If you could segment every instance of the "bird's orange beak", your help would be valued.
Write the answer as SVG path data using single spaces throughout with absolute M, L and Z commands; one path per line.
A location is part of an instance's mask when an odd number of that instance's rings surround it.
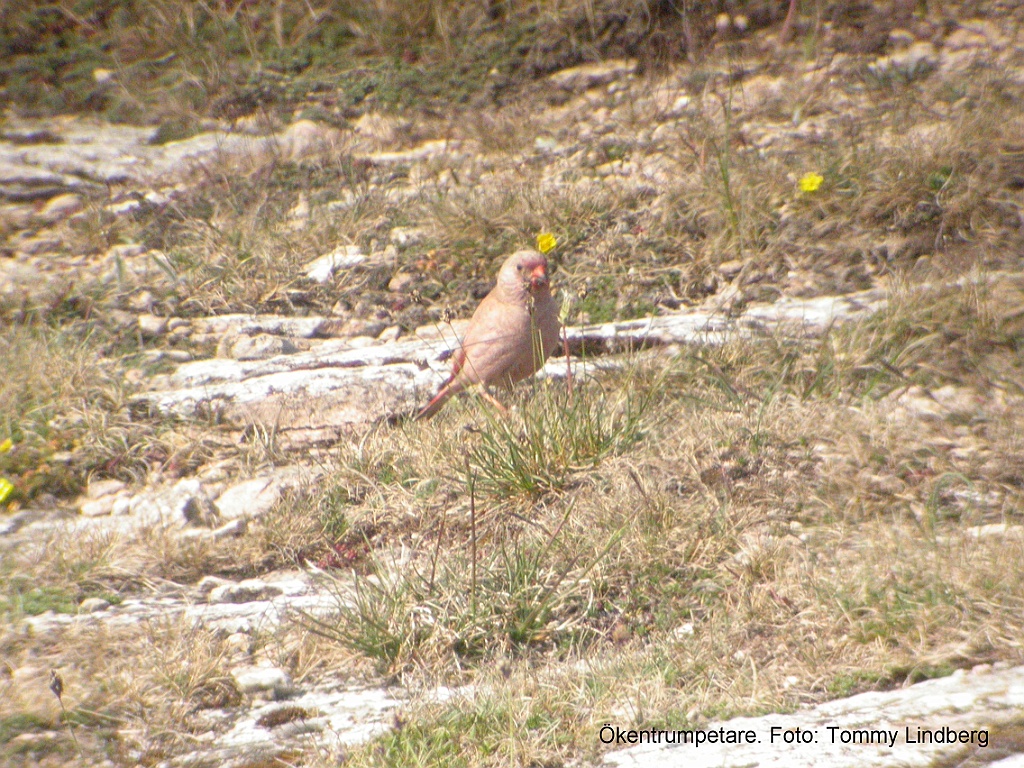
M 530 285 L 533 290 L 548 285 L 549 281 L 546 265 L 540 264 L 533 269 L 530 274 Z

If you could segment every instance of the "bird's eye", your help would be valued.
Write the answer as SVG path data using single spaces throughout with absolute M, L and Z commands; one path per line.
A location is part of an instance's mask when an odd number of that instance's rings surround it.
M 520 265 L 516 265 L 517 272 L 518 271 L 522 271 L 523 268 L 521 264 Z

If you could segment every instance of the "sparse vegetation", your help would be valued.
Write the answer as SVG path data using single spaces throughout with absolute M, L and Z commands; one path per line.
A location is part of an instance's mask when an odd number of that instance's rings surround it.
M 124 537 L 56 527 L 27 547 L 0 551 L 0 763 L 154 765 L 184 755 L 247 700 L 229 673 L 237 666 L 271 658 L 299 683 L 335 677 L 400 683 L 424 694 L 403 707 L 393 730 L 349 751 L 346 765 L 559 765 L 600 759 L 596 730 L 605 721 L 693 728 L 715 718 L 780 710 L 998 661 L 1023 663 L 1024 527 L 1024 228 L 1021 77 L 978 56 L 898 58 L 904 37 L 935 41 L 975 14 L 1021 29 L 1024 18 L 993 3 L 918 4 L 897 20 L 865 4 L 819 2 L 801 10 L 792 46 L 777 46 L 781 13 L 751 13 L 749 34 L 716 32 L 714 14 L 660 3 L 354 3 L 0 2 L 0 98 L 11 116 L 79 111 L 159 126 L 154 142 L 174 142 L 215 124 L 230 130 L 304 116 L 341 130 L 346 140 L 312 159 L 213 160 L 157 202 L 114 216 L 100 193 L 79 214 L 52 225 L 0 223 L 4 262 L 20 248 L 21 232 L 56 233 L 76 259 L 75 280 L 42 294 L 0 296 L 0 447 L 0 477 L 13 488 L 0 502 L 0 524 L 71 504 L 91 481 L 186 477 L 216 463 L 213 483 L 301 459 L 326 470 L 318 488 L 288 494 L 240 536 L 176 538 L 156 524 Z M 471 397 L 452 402 L 434 422 L 379 424 L 321 450 L 293 452 L 271 424 L 234 434 L 217 421 L 174 420 L 141 411 L 132 395 L 172 369 L 169 353 L 214 354 L 215 339 L 141 335 L 137 314 L 190 318 L 234 312 L 327 316 L 411 331 L 472 310 L 503 255 L 547 230 L 557 235 L 555 285 L 571 301 L 569 323 L 600 323 L 691 307 L 734 315 L 751 302 L 885 290 L 885 309 L 814 335 L 765 325 L 719 343 L 633 351 L 585 380 L 539 382 L 507 397 L 508 416 Z M 292 568 L 314 570 L 337 604 L 295 613 L 279 627 L 225 635 L 176 619 L 137 625 L 69 624 L 40 637 L 27 630 L 38 617 L 76 615 L 91 596 L 114 604 L 145 595 L 178 595 L 208 574 L 244 578 Z M 566 66 L 620 57 L 636 64 L 595 87 L 557 85 L 546 76 Z M 303 264 L 347 242 L 373 255 L 322 285 L 303 278 Z M 377 157 L 436 139 L 452 149 L 442 162 Z M 61 669 L 64 710 L 36 681 Z M 138 244 L 147 249 L 132 268 L 111 246 Z M 333 765 L 312 751 L 287 756 L 290 764 Z M 419 233 L 399 248 L 390 237 L 397 226 Z M 442 702 L 426 693 L 441 684 L 455 692 Z M 395 275 L 412 275 L 411 288 L 393 288 Z

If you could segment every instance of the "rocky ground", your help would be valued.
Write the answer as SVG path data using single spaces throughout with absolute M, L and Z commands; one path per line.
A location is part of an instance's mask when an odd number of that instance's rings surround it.
M 0 754 L 13 765 L 234 765 L 436 762 L 440 764 L 681 764 L 691 751 L 598 744 L 602 723 L 754 728 L 762 739 L 756 750 L 699 752 L 707 764 L 1017 765 L 1024 708 L 1020 643 L 1021 581 L 1020 347 L 1024 328 L 1024 42 L 1020 10 L 959 8 L 912 15 L 871 52 L 780 45 L 778 24 L 754 40 L 726 24 L 708 59 L 651 73 L 627 57 L 558 70 L 483 110 L 451 118 L 368 110 L 350 120 L 208 119 L 192 137 L 154 144 L 160 130 L 84 118 L 5 116 L 0 139 L 0 353 L 8 370 L 0 426 L 1 503 Z M 503 429 L 468 406 L 437 428 L 402 421 L 443 381 L 452 344 L 503 254 L 545 232 L 556 235 L 556 281 L 567 311 L 566 350 L 545 366 L 542 398 L 571 384 L 610 413 L 629 412 L 629 392 L 655 392 L 657 418 L 605 451 L 567 459 L 562 475 L 523 491 L 472 451 Z M 526 641 L 464 626 L 434 647 L 423 626 L 448 627 L 433 573 L 472 549 L 472 595 L 477 598 L 477 506 L 542 522 L 545 555 L 565 548 L 565 561 L 539 565 L 529 606 L 561 601 Z M 530 686 L 545 681 L 591 715 L 548 722 L 527 746 L 483 748 L 461 763 L 422 734 L 449 727 L 477 746 L 488 741 L 453 716 L 544 697 Z M 783 748 L 764 743 L 774 725 L 786 729 L 941 727 L 990 729 L 994 747 Z M 393 618 L 368 613 L 361 594 L 400 606 L 415 628 L 390 645 Z M 500 555 L 523 534 L 490 517 L 479 545 Z M 644 586 L 653 561 L 684 564 L 650 582 L 693 584 L 684 597 Z M 586 701 L 576 687 L 605 665 L 616 693 Z M 396 584 L 430 570 L 429 599 L 403 604 Z M 602 561 L 631 534 L 650 561 Z M 687 686 L 723 655 L 731 658 L 699 695 Z M 532 446 L 529 399 L 509 443 Z M 938 587 L 916 580 L 954 562 L 958 579 Z M 600 495 L 639 516 L 625 523 L 601 510 Z M 582 555 L 558 537 L 573 514 Z M 348 609 L 363 620 L 357 633 L 331 623 Z M 915 625 L 908 604 L 937 612 Z M 617 531 L 615 540 L 590 541 L 592 530 Z M 808 587 L 816 563 L 832 570 Z

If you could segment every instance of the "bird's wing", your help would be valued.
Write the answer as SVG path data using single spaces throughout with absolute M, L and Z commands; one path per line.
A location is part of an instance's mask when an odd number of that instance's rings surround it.
M 496 301 L 489 302 L 485 301 L 478 309 L 462 344 L 463 357 L 460 376 L 469 384 L 482 381 L 490 384 L 499 383 L 518 363 L 524 354 L 530 354 L 529 316 L 522 308 Z

